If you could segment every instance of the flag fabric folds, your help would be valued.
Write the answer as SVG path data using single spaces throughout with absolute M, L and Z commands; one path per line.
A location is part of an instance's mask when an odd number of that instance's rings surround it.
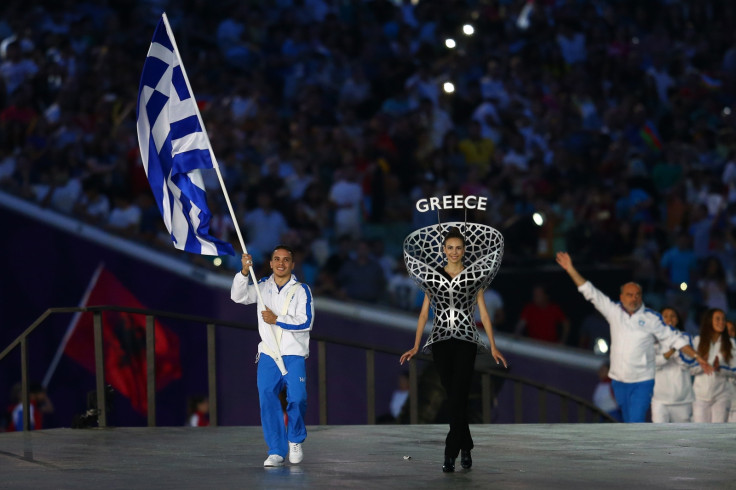
M 203 180 L 200 171 L 204 169 L 213 169 L 215 164 L 208 138 L 201 125 L 193 94 L 188 86 L 183 65 L 175 46 L 175 42 L 163 15 L 156 28 L 143 69 L 138 95 L 137 118 L 137 132 L 142 161 L 155 199 L 176 249 L 204 255 L 236 255 L 233 246 L 210 235 L 209 228 L 211 214 L 208 208 Z
M 133 409 L 142 414 L 147 414 L 146 363 L 146 346 L 145 315 L 109 311 L 102 314 L 103 339 L 106 381 L 117 391 L 129 399 Z M 178 335 L 155 320 L 156 389 L 161 389 L 173 381 L 181 378 L 180 343 Z M 94 305 L 115 305 L 134 308 L 145 308 L 135 296 L 109 271 L 103 267 L 99 273 L 83 306 Z M 90 371 L 95 372 L 93 314 L 86 311 L 78 317 L 64 349 L 64 353 Z

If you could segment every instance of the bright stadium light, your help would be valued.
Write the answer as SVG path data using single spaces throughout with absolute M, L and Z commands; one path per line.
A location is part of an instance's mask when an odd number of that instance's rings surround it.
M 454 39 L 450 38 L 448 38 L 445 40 L 445 44 L 447 48 L 452 49 L 456 47 L 456 43 Z
M 597 338 L 594 343 L 594 348 L 593 346 L 594 353 L 600 355 L 604 355 L 608 353 L 609 349 L 609 348 L 608 344 L 606 340 L 602 338 Z
M 682 282 L 680 285 L 681 292 L 682 291 L 686 291 L 688 287 L 687 283 L 686 282 Z
M 544 215 L 538 212 L 534 212 L 532 216 L 534 223 L 538 226 L 542 226 L 544 223 Z
M 446 82 L 443 84 L 443 88 L 446 93 L 453 93 L 455 90 L 454 84 L 450 82 Z
M 474 34 L 475 31 L 473 26 L 469 24 L 465 24 L 463 27 L 463 31 L 465 35 L 469 36 Z

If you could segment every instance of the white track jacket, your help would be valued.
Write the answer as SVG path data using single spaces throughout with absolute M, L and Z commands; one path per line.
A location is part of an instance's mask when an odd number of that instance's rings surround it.
M 258 345 L 259 355 L 263 353 L 268 354 L 268 347 L 263 343 L 264 335 L 268 335 L 268 329 L 272 330 L 276 336 L 280 336 L 280 355 L 295 355 L 309 357 L 309 332 L 312 327 L 314 316 L 313 298 L 309 286 L 303 283 L 298 285 L 292 295 L 289 294 L 290 289 L 297 284 L 296 278 L 293 274 L 291 278 L 280 290 L 271 275 L 267 278 L 262 278 L 258 283 L 265 306 L 278 315 L 276 324 L 272 326 L 264 321 L 259 310 L 257 313 L 259 332 L 262 341 Z M 231 290 L 231 298 L 235 303 L 247 304 L 257 303 L 257 295 L 253 285 L 249 283 L 249 278 L 238 272 L 234 278 Z M 284 314 L 285 302 L 290 295 L 291 298 Z
M 693 359 L 685 357 L 691 366 L 691 372 L 694 376 L 693 385 L 694 394 L 696 399 L 702 401 L 709 402 L 727 399 L 731 398 L 734 388 L 732 382 L 736 373 L 736 344 L 731 340 L 732 357 L 730 363 L 727 365 L 721 353 L 721 342 L 720 339 L 716 342 L 711 344 L 707 361 L 712 365 L 718 355 L 720 367 L 718 371 L 710 375 L 704 374 L 700 365 Z M 697 351 L 700 341 L 700 336 L 695 336 L 693 340 L 693 348 Z
M 664 349 L 658 342 L 655 346 L 655 356 L 656 368 L 655 383 L 653 393 L 653 400 L 666 405 L 685 404 L 692 403 L 694 399 L 693 394 L 692 378 L 689 369 L 689 363 L 681 352 L 675 352 L 668 360 L 663 355 L 669 351 Z
M 626 311 L 620 303 L 614 302 L 587 281 L 577 288 L 589 302 L 590 301 L 609 323 L 611 336 L 609 377 L 620 382 L 633 383 L 655 379 L 655 339 L 667 350 L 671 348 L 679 349 L 689 344 L 687 336 L 665 324 L 658 312 L 648 309 L 643 305 L 631 315 Z

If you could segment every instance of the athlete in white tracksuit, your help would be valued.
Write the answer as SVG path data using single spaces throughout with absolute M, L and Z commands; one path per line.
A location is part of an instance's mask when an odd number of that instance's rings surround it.
M 731 407 L 730 412 L 728 418 L 728 423 L 736 423 L 736 378 L 731 378 L 732 383 L 729 387 L 731 391 Z M 726 320 L 726 324 L 727 330 L 729 336 L 732 340 L 736 338 L 736 324 L 730 320 Z
M 672 422 L 677 423 L 690 422 L 692 415 L 692 403 L 694 399 L 692 387 L 692 378 L 689 371 L 689 365 L 686 359 L 673 349 L 667 350 L 660 344 L 656 343 L 655 350 L 656 374 L 651 409 L 653 422 L 658 423 Z M 661 316 L 665 323 L 680 330 L 681 321 L 677 309 L 666 307 L 661 310 Z
M 611 336 L 609 376 L 612 380 L 612 386 L 616 400 L 621 408 L 624 422 L 644 422 L 651 403 L 656 368 L 654 344 L 656 340 L 668 350 L 672 348 L 681 350 L 695 359 L 701 364 L 706 372 L 712 372 L 712 367 L 693 350 L 686 336 L 665 324 L 658 312 L 645 308 L 643 304 L 641 287 L 635 283 L 628 283 L 621 286 L 620 302 L 616 303 L 583 278 L 573 265 L 571 257 L 566 252 L 558 252 L 556 259 L 559 265 L 566 271 L 585 298 L 593 304 L 609 323 Z
M 692 415 L 692 405 L 694 400 L 692 382 L 689 366 L 681 356 L 679 352 L 664 349 L 658 342 L 655 346 L 655 356 L 656 370 L 654 387 L 651 405 L 652 423 L 679 423 L 690 422 Z
M 709 363 L 713 364 L 716 357 L 719 357 L 719 368 L 714 375 L 708 376 L 703 373 L 701 367 L 694 362 L 690 372 L 694 375 L 693 386 L 695 400 L 693 404 L 693 422 L 700 423 L 722 423 L 727 421 L 729 415 L 733 386 L 732 381 L 736 373 L 736 345 L 732 339 L 727 340 L 731 345 L 732 356 L 728 364 L 723 359 L 721 344 L 722 340 L 720 337 L 717 341 L 711 342 L 708 357 Z M 697 351 L 702 337 L 698 335 L 693 340 L 693 346 Z
M 261 279 L 258 284 L 265 308 L 258 316 L 258 324 L 261 341 L 258 346 L 258 365 L 257 380 L 264 437 L 268 446 L 268 456 L 263 466 L 281 466 L 288 452 L 290 463 L 299 463 L 302 459 L 301 443 L 307 438 L 304 417 L 306 410 L 306 371 L 305 360 L 309 353 L 309 333 L 313 325 L 314 311 L 311 290 L 306 284 L 299 283 L 291 272 L 294 268 L 293 253 L 290 248 L 280 245 L 273 251 L 270 264 L 273 271 L 271 276 Z M 230 298 L 237 303 L 246 304 L 256 303 L 258 299 L 255 287 L 249 283 L 248 271 L 253 262 L 251 256 L 245 253 L 242 258 L 243 270 L 234 276 Z M 285 386 L 286 390 L 288 425 L 285 429 L 279 395 Z

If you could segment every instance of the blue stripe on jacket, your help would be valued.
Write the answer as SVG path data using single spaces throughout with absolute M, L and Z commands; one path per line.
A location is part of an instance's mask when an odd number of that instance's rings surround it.
M 680 349 L 679 354 L 681 360 L 688 365 L 692 366 L 692 365 L 696 364 L 697 361 L 693 358 L 686 356 Z M 684 336 L 685 335 L 688 340 L 688 345 L 692 348 L 694 348 L 693 343 L 693 337 L 689 333 L 683 332 Z
M 294 325 L 281 322 L 277 322 L 276 325 L 286 330 L 304 330 L 309 328 L 312 322 L 312 296 L 309 288 L 306 284 L 302 283 L 301 285 L 304 289 L 306 293 L 307 300 L 306 305 L 306 310 L 307 318 L 305 322 L 301 324 Z

